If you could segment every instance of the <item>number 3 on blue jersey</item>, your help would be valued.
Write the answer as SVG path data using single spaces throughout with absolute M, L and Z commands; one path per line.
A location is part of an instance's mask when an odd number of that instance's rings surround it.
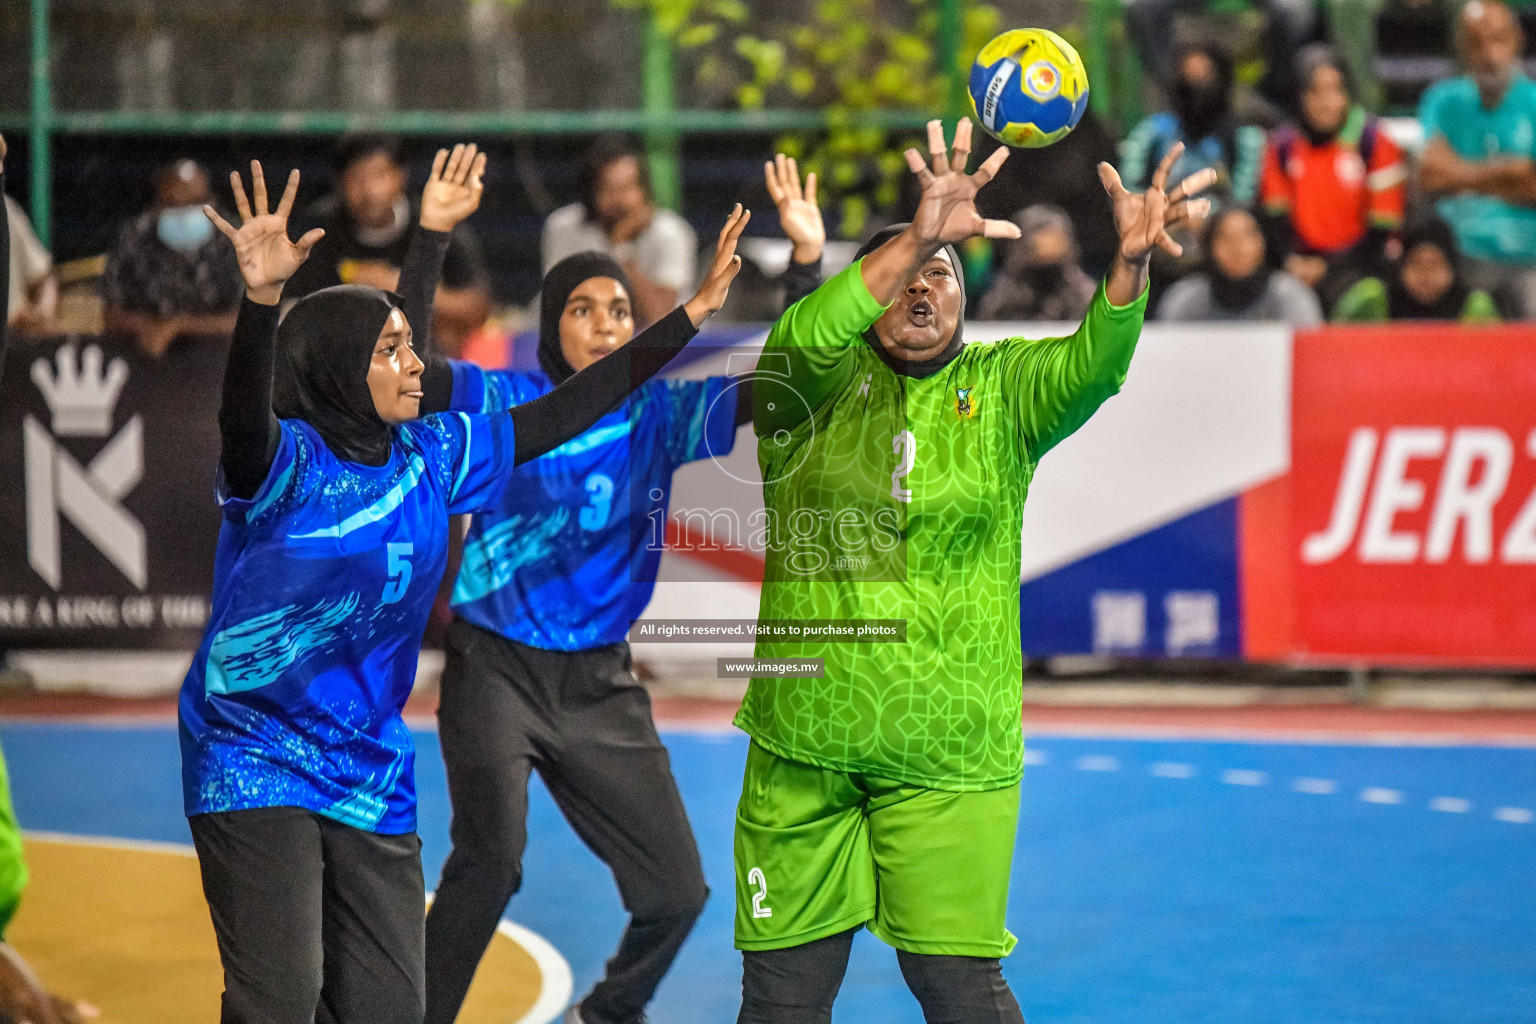
M 579 511 L 578 522 L 582 529 L 589 531 L 602 530 L 607 524 L 610 513 L 614 488 L 612 479 L 603 473 L 592 473 L 585 479 L 584 488 L 588 496 L 588 503 Z
M 387 544 L 387 559 L 388 577 L 381 599 L 381 604 L 390 604 L 398 602 L 406 593 L 412 578 L 412 567 L 408 557 L 413 554 L 413 544 L 408 541 Z

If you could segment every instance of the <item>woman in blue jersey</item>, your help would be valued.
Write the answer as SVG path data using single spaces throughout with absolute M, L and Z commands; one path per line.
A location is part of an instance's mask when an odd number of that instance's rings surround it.
M 738 208 L 723 231 L 714 266 L 698 295 L 647 333 L 627 366 L 594 367 L 532 404 L 494 414 L 421 415 L 423 409 L 447 409 L 456 383 L 437 361 L 418 358 L 401 298 L 372 287 L 326 288 L 298 301 L 278 324 L 282 288 L 322 234 L 317 228 L 293 244 L 285 231 L 299 181 L 294 170 L 275 212 L 269 213 L 261 168 L 252 162 L 253 202 L 232 174 L 240 229 L 204 210 L 235 246 L 247 289 L 231 345 L 219 418 L 222 450 L 218 496 L 223 513 L 210 622 L 180 696 L 184 798 L 225 972 L 223 1022 L 419 1024 L 424 1012 L 423 882 L 415 820 L 412 743 L 400 713 L 412 686 L 422 633 L 444 567 L 450 514 L 496 507 L 514 469 L 582 433 L 678 352 L 722 301 L 739 264 L 733 247 L 747 216 Z M 422 219 L 459 220 L 478 205 L 484 159 L 461 147 L 436 160 Z
M 684 463 L 731 451 L 737 426 L 752 415 L 746 383 L 714 376 L 701 381 L 653 380 L 633 392 L 627 403 L 574 441 L 519 469 L 500 502 L 473 518 L 453 598 L 455 618 L 449 630 L 439 720 L 453 809 L 453 844 L 427 923 L 429 1024 L 452 1024 L 505 907 L 521 883 L 529 776 L 537 770 L 578 835 L 612 870 L 632 919 L 602 979 L 566 1017 L 577 1024 L 628 1024 L 638 1021 L 702 908 L 707 893 L 695 841 L 652 718 L 648 695 L 632 676 L 627 631 L 651 597 L 661 553 L 647 529 L 655 516 L 665 517 L 674 471 Z M 608 255 L 587 251 L 553 265 L 542 282 L 538 372 L 484 372 L 481 385 L 454 392 L 455 407 L 494 410 L 523 407 L 634 347 L 631 288 L 625 271 Z M 781 156 L 764 171 L 794 249 L 784 284 L 791 302 L 817 287 L 825 233 L 815 199 L 815 175 L 802 187 L 794 161 Z

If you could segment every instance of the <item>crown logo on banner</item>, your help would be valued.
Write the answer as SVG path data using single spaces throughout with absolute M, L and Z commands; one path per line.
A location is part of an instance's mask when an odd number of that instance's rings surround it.
M 51 373 L 46 357 L 36 360 L 31 366 L 31 378 L 43 395 L 52 413 L 52 431 L 57 436 L 103 437 L 110 435 L 113 412 L 128 375 L 128 367 L 122 358 L 116 358 L 103 370 L 104 354 L 98 345 L 87 346 L 77 359 L 77 345 L 70 343 L 60 347 L 55 355 L 56 371 Z

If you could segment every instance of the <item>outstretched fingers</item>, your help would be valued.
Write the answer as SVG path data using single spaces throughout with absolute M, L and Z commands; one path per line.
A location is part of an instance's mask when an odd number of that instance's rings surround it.
M 964 173 L 968 162 L 972 145 L 972 124 L 969 118 L 962 117 L 958 122 L 955 134 L 949 165 L 949 169 L 956 173 Z M 1002 147 L 1000 151 L 1006 152 L 1006 147 Z
M 300 169 L 294 168 L 290 173 L 276 211 L 276 215 L 286 221 L 290 214 L 295 203 L 300 177 Z
M 448 157 L 448 149 L 441 148 L 436 151 L 429 176 L 429 181 L 440 180 Z
M 251 164 L 253 210 L 257 216 L 265 216 L 269 212 L 267 191 L 262 168 L 259 161 L 253 160 Z
M 1106 192 L 1112 199 L 1117 201 L 1128 193 L 1117 170 L 1107 161 L 1098 163 L 1097 169 L 1100 180 Z
M 469 172 L 469 185 L 477 191 L 483 190 L 483 177 L 487 164 L 487 153 L 481 152 L 474 159 Z
M 1164 223 L 1168 227 L 1175 227 L 1207 216 L 1213 207 L 1209 199 L 1183 200 L 1169 207 Z
M 1198 194 L 1215 183 L 1218 176 L 1216 170 L 1212 168 L 1206 168 L 1188 176 L 1173 190 L 1168 195 L 1169 203 L 1175 203 Z
M 908 148 L 903 154 L 909 168 L 918 178 L 920 186 L 926 189 L 934 179 L 934 175 L 921 154 L 916 148 Z
M 301 260 L 306 259 L 314 245 L 324 236 L 325 232 L 322 228 L 314 228 L 307 232 L 294 244 L 299 253 Z
M 1158 191 L 1164 191 L 1172 169 L 1184 152 L 1185 146 L 1181 141 L 1172 146 L 1159 164 L 1151 180 L 1150 187 Z
M 927 138 L 932 172 L 936 175 L 941 175 L 949 172 L 948 148 L 945 142 L 942 121 L 935 119 L 927 122 Z
M 995 239 L 1016 239 L 1021 237 L 1021 228 L 1014 222 L 1007 220 L 986 219 L 982 223 L 982 233 L 984 237 Z
M 465 147 L 463 143 L 454 146 L 447 161 L 443 174 L 443 179 L 446 183 L 454 184 L 461 180 L 459 174 Z
M 817 193 L 818 175 L 814 171 L 807 174 L 804 186 L 804 197 L 806 201 L 814 205 L 817 205 Z
M 992 180 L 1005 161 L 1009 158 L 1010 152 L 1006 146 L 999 146 L 981 165 L 970 177 L 978 190 Z
M 242 180 L 238 172 L 232 171 L 230 175 L 231 186 L 237 210 L 241 218 L 243 224 L 253 219 L 251 208 L 247 198 Z
M 205 204 L 202 208 L 205 215 L 222 234 L 233 242 L 237 234 L 237 230 L 216 212 L 212 206 Z

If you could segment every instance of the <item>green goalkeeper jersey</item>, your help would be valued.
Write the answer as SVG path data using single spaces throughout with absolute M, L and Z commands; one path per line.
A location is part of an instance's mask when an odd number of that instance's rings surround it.
M 894 373 L 861 337 L 884 310 L 869 292 L 857 262 L 785 312 L 768 336 L 753 391 L 769 540 L 760 610 L 761 619 L 906 620 L 905 643 L 757 640 L 757 658 L 822 658 L 824 678 L 753 677 L 735 723 L 769 751 L 793 760 L 945 790 L 983 790 L 1014 784 L 1022 775 L 1020 589 L 1022 508 L 1039 457 L 1079 427 L 1123 383 L 1144 317 L 1145 295 L 1124 308 L 1111 305 L 1101 286 L 1081 327 L 1070 337 L 968 344 L 939 372 L 920 380 Z

